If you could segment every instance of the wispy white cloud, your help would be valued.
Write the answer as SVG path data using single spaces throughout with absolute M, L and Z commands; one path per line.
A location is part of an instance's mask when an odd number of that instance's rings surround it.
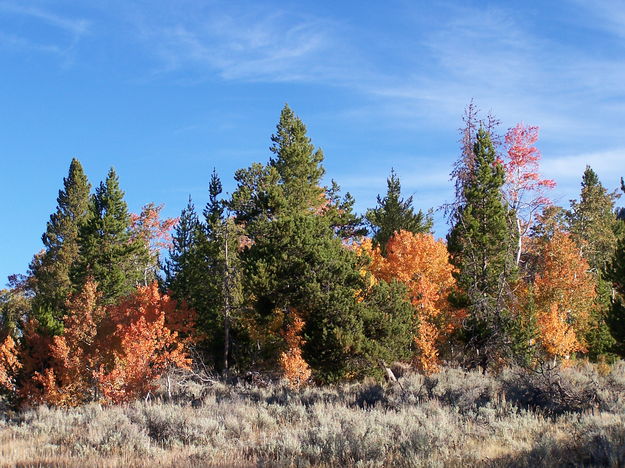
M 87 19 L 65 17 L 42 9 L 31 6 L 25 6 L 21 3 L 4 2 L 0 2 L 0 12 L 30 17 L 44 22 L 52 26 L 57 27 L 78 36 L 82 35 L 88 32 L 90 27 L 90 23 Z
M 210 8 L 176 17 L 163 20 L 153 18 L 148 15 L 135 13 L 134 22 L 144 43 L 162 61 L 158 73 L 182 71 L 215 73 L 223 79 L 253 82 L 329 82 L 347 77 L 349 67 L 354 65 L 354 54 L 348 52 L 341 38 L 336 35 L 335 23 L 313 16 L 291 14 L 285 11 L 275 11 L 269 14 L 262 9 L 252 7 L 245 10 L 233 10 L 222 5 L 218 8 Z
M 40 44 L 14 34 L 10 34 L 0 31 L 0 49 L 19 50 L 31 50 L 48 53 L 59 55 L 63 55 L 64 50 L 57 46 L 52 44 Z
M 617 181 L 621 176 L 625 176 L 625 147 L 607 150 L 553 157 L 544 157 L 542 161 L 542 171 L 548 177 L 554 177 L 561 181 L 566 182 L 572 179 L 576 180 L 580 179 L 586 165 L 590 165 L 595 171 Z
M 625 38 L 625 6 L 622 0 L 594 0 L 590 2 L 583 0 L 570 0 L 579 8 L 584 12 L 584 26 L 607 32 L 621 38 Z M 591 21 L 593 17 L 596 21 Z
M 3 15 L 8 18 L 15 17 L 21 17 L 39 24 L 43 23 L 58 31 L 61 35 L 28 34 L 22 31 L 0 31 L 0 47 L 6 50 L 24 50 L 54 54 L 60 57 L 65 65 L 71 62 L 75 48 L 82 37 L 90 32 L 91 22 L 86 19 L 61 15 L 48 10 L 32 6 L 27 6 L 22 3 L 0 1 L 0 19 Z

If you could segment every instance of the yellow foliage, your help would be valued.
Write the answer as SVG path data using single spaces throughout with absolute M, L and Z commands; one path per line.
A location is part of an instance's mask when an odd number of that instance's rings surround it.
M 596 296 L 595 285 L 589 266 L 568 234 L 561 232 L 556 232 L 543 248 L 541 254 L 540 270 L 534 282 L 535 299 L 542 345 L 549 354 L 560 357 L 567 357 L 574 352 L 585 352 L 583 337 L 590 325 L 590 318 Z
M 292 320 L 284 334 L 284 338 L 287 346 L 287 350 L 279 355 L 279 363 L 283 373 L 284 378 L 288 381 L 291 386 L 297 388 L 304 384 L 310 379 L 311 373 L 310 368 L 302 356 L 301 347 L 305 342 L 300 335 L 305 323 L 294 310 Z
M 376 279 L 387 281 L 398 280 L 407 286 L 412 304 L 419 322 L 418 328 L 415 332 L 415 343 L 419 352 L 416 361 L 418 367 L 423 371 L 428 373 L 437 371 L 439 363 L 438 355 L 441 342 L 458 326 L 464 312 L 456 310 L 449 304 L 448 297 L 455 285 L 453 275 L 454 267 L 450 264 L 447 248 L 444 242 L 437 240 L 430 234 L 416 234 L 402 230 L 391 238 L 386 247 L 386 256 L 383 256 L 379 248 L 374 248 L 368 238 L 361 244 L 361 252 L 372 258 L 368 269 Z

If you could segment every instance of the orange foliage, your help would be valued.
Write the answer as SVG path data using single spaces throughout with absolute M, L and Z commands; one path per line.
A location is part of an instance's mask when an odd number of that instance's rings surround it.
M 167 218 L 161 221 L 160 218 L 160 213 L 163 209 L 163 205 L 155 205 L 153 202 L 143 206 L 140 214 L 131 214 L 131 231 L 134 238 L 138 238 L 145 242 L 153 254 L 157 254 L 162 249 L 169 249 L 172 245 L 172 238 L 171 231 L 178 221 L 178 218 Z
M 14 339 L 9 334 L 0 345 L 0 389 L 4 388 L 6 390 L 11 391 L 15 391 L 15 375 L 22 366 L 17 357 L 17 350 Z
M 99 297 L 96 282 L 88 281 L 80 292 L 71 298 L 67 304 L 68 312 L 65 318 L 65 331 L 63 336 L 54 336 L 50 349 L 50 356 L 53 364 L 42 372 L 36 372 L 32 380 L 42 386 L 40 391 L 31 396 L 31 401 L 42 402 L 59 406 L 75 406 L 95 398 L 98 393 L 97 383 L 94 377 L 94 373 L 100 361 L 104 357 L 96 340 L 98 332 L 98 326 L 104 317 L 105 310 L 97 305 Z
M 104 308 L 97 305 L 99 296 L 96 283 L 88 281 L 81 292 L 68 300 L 68 313 L 65 318 L 65 331 L 63 335 L 54 337 L 50 349 L 50 365 L 41 372 L 35 372 L 33 378 L 25 386 L 24 396 L 32 403 L 43 402 L 59 406 L 69 407 L 95 400 L 104 403 L 119 403 L 129 401 L 153 391 L 155 382 L 170 366 L 187 367 L 191 364 L 186 349 L 190 343 L 195 314 L 187 309 L 180 309 L 168 295 L 161 295 L 155 283 L 150 286 L 137 288 L 135 293 L 118 304 Z
M 170 367 L 189 368 L 191 363 L 186 350 L 192 339 L 189 335 L 196 315 L 190 310 L 178 309 L 175 302 L 167 295 L 160 295 L 156 282 L 150 286 L 139 287 L 134 295 L 109 310 L 110 320 L 115 327 L 114 331 L 108 340 L 113 359 L 113 366 L 102 365 L 96 374 L 105 399 L 117 403 L 126 402 L 146 394 L 155 388 L 154 382 Z M 186 337 L 178 336 L 180 332 L 188 335 Z
M 437 370 L 439 363 L 438 357 L 440 345 L 444 338 L 458 326 L 462 318 L 463 312 L 454 310 L 449 303 L 448 296 L 454 286 L 453 267 L 449 262 L 447 247 L 444 242 L 435 240 L 431 234 L 415 234 L 402 230 L 391 238 L 386 247 L 386 257 L 382 256 L 379 248 L 372 248 L 370 239 L 364 242 L 361 249 L 371 257 L 372 261 L 369 268 L 375 278 L 390 282 L 394 279 L 404 283 L 408 288 L 412 304 L 415 308 L 419 323 L 415 338 L 415 343 L 419 351 L 416 363 L 422 371 L 429 373 Z
M 287 345 L 287 350 L 281 353 L 279 359 L 279 363 L 285 377 L 291 386 L 298 387 L 307 382 L 311 375 L 311 371 L 308 365 L 302 357 L 301 347 L 305 342 L 300 335 L 305 323 L 297 313 L 293 311 L 293 317 L 292 321 L 284 334 L 284 338 Z
M 553 356 L 568 357 L 572 351 L 585 351 L 582 337 L 589 326 L 590 315 L 596 297 L 595 284 L 589 266 L 568 234 L 561 232 L 556 232 L 543 248 L 538 273 L 534 282 L 535 300 L 537 308 L 542 343 L 546 351 Z
M 542 344 L 547 353 L 553 356 L 558 356 L 567 358 L 573 353 L 577 351 L 582 351 L 583 349 L 578 340 L 574 330 L 567 322 L 567 318 L 566 314 L 561 312 L 557 303 L 552 303 L 549 310 L 541 313 L 538 318 L 538 323 L 541 333 L 541 338 Z

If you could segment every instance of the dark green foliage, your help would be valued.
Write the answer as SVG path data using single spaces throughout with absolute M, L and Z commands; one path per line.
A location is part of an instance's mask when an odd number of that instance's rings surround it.
M 214 170 L 209 185 L 209 200 L 203 212 L 204 221 L 200 223 L 190 198 L 188 205 L 183 211 L 173 237 L 173 244 L 165 272 L 165 287 L 171 290 L 174 298 L 186 301 L 198 314 L 198 326 L 205 339 L 202 345 L 203 352 L 218 365 L 224 365 L 222 352 L 225 342 L 225 328 L 230 328 L 232 324 L 236 325 L 235 313 L 240 304 L 240 280 L 238 254 L 238 246 L 241 229 L 230 219 L 226 217 L 227 206 L 220 198 L 223 184 Z
M 588 165 L 582 177 L 580 200 L 571 200 L 571 209 L 567 214 L 567 219 L 572 237 L 580 248 L 582 255 L 588 262 L 593 272 L 601 272 L 610 260 L 616 247 L 617 237 L 616 238 L 617 220 L 614 210 L 615 193 L 609 193 L 601 184 L 596 173 Z
M 274 154 L 267 167 L 256 164 L 245 170 L 237 171 L 235 178 L 239 184 L 230 205 L 236 214 L 238 222 L 244 224 L 250 245 L 242 251 L 245 297 L 249 299 L 246 316 L 255 332 L 263 334 L 265 338 L 257 358 L 275 362 L 278 352 L 283 349 L 282 330 L 273 329 L 278 318 L 295 311 L 304 319 L 304 356 L 319 380 L 331 380 L 375 369 L 374 355 L 386 357 L 406 355 L 406 335 L 397 337 L 398 321 L 393 317 L 399 317 L 407 328 L 410 324 L 412 314 L 405 315 L 410 306 L 405 303 L 405 294 L 396 286 L 385 291 L 381 285 L 370 301 L 357 299 L 366 289 L 366 283 L 360 272 L 363 260 L 353 251 L 345 247 L 344 241 L 361 233 L 358 218 L 352 214 L 353 199 L 347 194 L 341 201 L 337 183 L 325 190 L 319 185 L 323 172 L 321 151 L 315 151 L 303 124 L 287 106 L 281 114 L 271 150 Z M 387 305 L 398 306 L 390 312 Z M 395 301 L 388 297 L 396 293 Z
M 324 191 L 320 184 L 325 171 L 321 164 L 323 160 L 323 152 L 319 149 L 315 150 L 310 139 L 306 134 L 306 127 L 286 104 L 281 112 L 280 119 L 276 129 L 276 133 L 271 137 L 273 144 L 270 149 L 274 156 L 270 158 L 269 166 L 275 168 L 280 177 L 280 183 L 282 194 L 281 200 L 286 211 L 293 211 L 312 210 L 321 204 Z
M 256 298 L 255 309 L 260 326 L 269 327 L 275 312 L 296 310 L 305 321 L 304 336 L 306 340 L 304 357 L 314 370 L 318 379 L 328 381 L 376 370 L 376 358 L 391 360 L 407 356 L 410 350 L 413 309 L 406 300 L 405 290 L 399 285 L 380 284 L 358 301 L 357 295 L 366 290 L 366 281 L 360 273 L 363 260 L 352 251 L 345 248 L 333 232 L 326 219 L 317 216 L 297 215 L 274 221 L 270 226 L 268 235 L 259 239 L 244 255 L 246 289 Z M 281 346 L 277 341 L 274 352 Z
M 625 358 L 625 304 L 622 297 L 615 298 L 612 303 L 606 321 L 609 327 L 610 333 L 615 342 L 612 351 L 622 358 Z
M 611 334 L 615 341 L 614 351 L 622 357 L 625 357 L 625 236 L 618 240 L 616 251 L 608 269 L 608 277 L 611 281 L 614 290 L 609 311 L 606 318 Z
M 214 170 L 209 185 L 209 201 L 204 210 L 204 223 L 199 226 L 203 231 L 196 236 L 195 259 L 201 281 L 196 287 L 196 297 L 192 299 L 194 308 L 198 311 L 200 325 L 207 338 L 207 342 L 210 346 L 212 355 L 223 370 L 227 370 L 230 351 L 231 329 L 237 326 L 237 314 L 241 302 L 240 265 L 238 251 L 241 230 L 228 215 L 227 204 L 220 198 L 223 184 Z M 233 336 L 237 336 L 235 329 Z
M 191 292 L 198 279 L 193 275 L 193 250 L 196 243 L 196 238 L 198 230 L 199 222 L 191 197 L 189 197 L 188 204 L 182 211 L 172 237 L 172 246 L 169 251 L 169 258 L 166 260 L 164 270 L 165 275 L 164 282 L 165 289 L 171 292 L 176 300 L 188 300 L 192 296 Z
M 82 285 L 88 277 L 92 277 L 98 283 L 102 296 L 103 303 L 113 303 L 117 298 L 127 295 L 139 284 L 144 282 L 144 272 L 141 266 L 149 262 L 149 252 L 143 242 L 131 240 L 130 229 L 130 217 L 124 197 L 124 193 L 120 188 L 117 174 L 111 168 L 106 179 L 96 190 L 91 202 L 91 216 L 81 230 L 80 241 L 80 258 L 73 275 L 76 282 Z
M 31 314 L 32 306 L 32 291 L 28 284 L 28 278 L 21 275 L 10 275 L 9 280 L 8 289 L 0 290 L 0 338 L 4 338 L 7 335 L 11 335 L 14 339 L 18 338 L 21 333 L 20 327 L 25 319 Z
M 479 129 L 473 149 L 474 159 L 471 170 L 462 187 L 460 204 L 452 215 L 453 228 L 448 236 L 448 244 L 452 262 L 458 269 L 455 275 L 459 285 L 466 294 L 465 300 L 469 307 L 469 315 L 464 335 L 471 347 L 480 352 L 480 360 L 486 364 L 491 353 L 509 353 L 511 317 L 506 304 L 509 294 L 509 283 L 515 272 L 513 254 L 514 235 L 511 229 L 510 214 L 503 201 L 501 190 L 504 183 L 504 169 L 497 159 L 496 152 L 489 135 L 484 129 Z
M 510 315 L 510 323 L 508 329 L 511 354 L 516 363 L 524 367 L 531 366 L 540 350 L 540 331 L 538 325 L 538 319 L 534 296 L 531 286 L 525 302 L 521 301 L 515 296 L 510 299 L 515 302 L 513 309 L 518 312 Z
M 404 200 L 401 196 L 401 186 L 399 178 L 395 172 L 391 171 L 390 177 L 387 180 L 387 195 L 382 199 L 378 194 L 376 208 L 368 210 L 365 216 L 370 227 L 373 233 L 373 239 L 374 245 L 379 245 L 384 254 L 386 246 L 389 239 L 397 232 L 401 230 L 409 231 L 416 234 L 430 232 L 432 228 L 432 217 L 430 212 L 426 215 L 420 210 L 415 214 L 412 204 L 413 200 L 412 196 Z
M 362 218 L 354 214 L 353 209 L 355 200 L 348 191 L 341 200 L 340 193 L 340 186 L 332 179 L 331 186 L 326 188 L 325 197 L 328 203 L 319 210 L 321 214 L 328 219 L 337 236 L 347 241 L 363 236 L 367 235 L 367 230 L 362 224 Z
M 596 359 L 607 352 L 615 345 L 606 322 L 611 304 L 611 286 L 605 279 L 605 271 L 617 247 L 617 232 L 619 225 L 614 209 L 615 193 L 609 193 L 602 185 L 597 175 L 588 165 L 582 177 L 580 200 L 571 200 L 571 210 L 567 212 L 567 219 L 572 238 L 579 247 L 582 255 L 588 262 L 595 278 L 597 294 L 596 308 L 592 312 L 592 326 L 586 337 L 588 351 L 590 359 Z
M 229 204 L 236 216 L 237 222 L 244 224 L 251 235 L 262 235 L 262 226 L 268 221 L 276 217 L 280 211 L 281 205 L 281 188 L 278 184 L 280 176 L 275 168 L 263 165 L 259 163 L 254 163 L 249 168 L 236 170 L 234 178 L 238 185 Z
M 400 360 L 405 361 L 414 356 L 414 332 L 417 328 L 418 322 L 415 316 L 414 309 L 407 299 L 405 285 L 395 281 L 388 283 L 380 281 L 369 290 L 363 297 L 363 301 L 358 304 L 363 311 L 359 314 L 363 322 L 365 342 L 364 352 L 367 363 L 372 364 L 377 358 L 389 363 Z
M 597 306 L 589 312 L 591 312 L 591 325 L 585 336 L 586 346 L 588 350 L 588 356 L 591 360 L 596 361 L 603 357 L 609 357 L 608 355 L 613 352 L 616 342 L 610 331 L 608 319 L 612 305 L 612 296 L 613 292 L 612 285 L 606 278 L 606 274 L 602 271 L 595 273 L 597 298 L 595 302 Z
M 63 181 L 63 189 L 59 191 L 56 211 L 51 215 L 42 238 L 45 249 L 42 254 L 36 256 L 30 266 L 31 284 L 35 295 L 33 307 L 41 312 L 42 317 L 46 316 L 51 328 L 57 330 L 62 326 L 61 322 L 65 311 L 65 303 L 69 294 L 75 291 L 76 286 L 72 281 L 70 275 L 71 269 L 79 259 L 80 253 L 79 238 L 80 230 L 90 218 L 89 201 L 90 185 L 79 161 L 73 158 L 70 165 L 68 175 Z

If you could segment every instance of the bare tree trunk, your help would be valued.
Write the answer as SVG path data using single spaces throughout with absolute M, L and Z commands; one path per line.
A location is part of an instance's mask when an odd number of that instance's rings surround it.
M 378 362 L 380 366 L 385 373 L 385 376 L 387 380 L 391 383 L 398 384 L 403 391 L 403 387 L 396 377 L 393 372 L 386 364 L 382 359 L 379 359 Z
M 516 220 L 518 235 L 517 253 L 516 256 L 516 265 L 518 266 L 520 263 L 522 251 L 522 234 L 521 221 L 517 214 L 516 219 Z

